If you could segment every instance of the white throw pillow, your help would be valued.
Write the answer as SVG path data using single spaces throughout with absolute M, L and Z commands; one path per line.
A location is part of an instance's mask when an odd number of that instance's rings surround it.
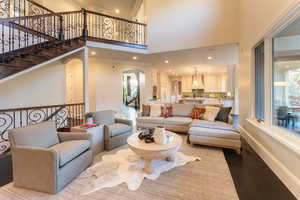
M 150 117 L 160 117 L 161 115 L 161 104 L 151 104 L 150 107 Z
M 205 109 L 205 111 L 203 119 L 209 121 L 215 121 L 216 118 L 220 110 L 220 108 L 218 107 L 206 106 Z

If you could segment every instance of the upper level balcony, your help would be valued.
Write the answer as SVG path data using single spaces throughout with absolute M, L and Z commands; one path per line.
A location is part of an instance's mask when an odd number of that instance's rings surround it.
M 31 0 L 2 0 L 0 4 L 0 54 L 3 54 L 25 48 L 53 40 L 60 40 L 62 41 L 82 38 L 86 41 L 87 40 L 114 44 L 144 49 L 147 48 L 146 43 L 146 24 L 100 13 L 83 9 L 78 11 L 56 13 L 38 4 Z

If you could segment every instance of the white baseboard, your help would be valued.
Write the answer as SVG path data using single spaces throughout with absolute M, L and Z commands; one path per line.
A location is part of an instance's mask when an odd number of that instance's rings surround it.
M 297 199 L 300 199 L 300 179 L 290 172 L 290 170 L 272 154 L 257 140 L 247 131 L 242 127 L 240 125 L 240 130 L 243 137 L 244 138 L 245 138 L 248 143 L 264 161 L 269 167 L 278 177 L 294 195 Z M 295 167 L 299 167 L 299 165 L 297 166 L 293 166 Z

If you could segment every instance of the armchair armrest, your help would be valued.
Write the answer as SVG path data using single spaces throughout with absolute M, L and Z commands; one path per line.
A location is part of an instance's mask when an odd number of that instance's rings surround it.
M 57 151 L 44 148 L 29 147 L 21 146 L 13 146 L 11 149 L 12 153 L 13 169 L 13 177 L 15 185 L 27 188 L 37 188 L 41 191 L 49 192 L 49 190 L 54 193 L 56 192 L 57 178 L 57 173 L 59 169 L 59 156 Z
M 92 141 L 92 136 L 87 132 L 58 132 L 58 135 L 61 142 L 63 142 L 75 140 L 87 140 Z
M 129 126 L 133 126 L 133 124 L 132 120 L 128 120 L 119 118 L 116 118 L 115 121 L 116 123 L 120 123 L 125 124 Z

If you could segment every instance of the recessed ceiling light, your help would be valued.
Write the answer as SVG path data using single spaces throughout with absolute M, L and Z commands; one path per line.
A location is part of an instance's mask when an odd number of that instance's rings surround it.
M 211 60 L 214 58 L 211 56 L 209 56 L 208 59 Z
M 137 60 L 138 58 L 135 56 L 132 57 L 133 60 Z
M 169 62 L 169 60 L 165 60 L 165 63 L 168 64 Z
M 92 55 L 96 55 L 96 52 L 92 51 L 91 54 Z
M 116 14 L 119 14 L 120 12 L 119 8 L 118 10 L 117 8 L 115 11 Z

